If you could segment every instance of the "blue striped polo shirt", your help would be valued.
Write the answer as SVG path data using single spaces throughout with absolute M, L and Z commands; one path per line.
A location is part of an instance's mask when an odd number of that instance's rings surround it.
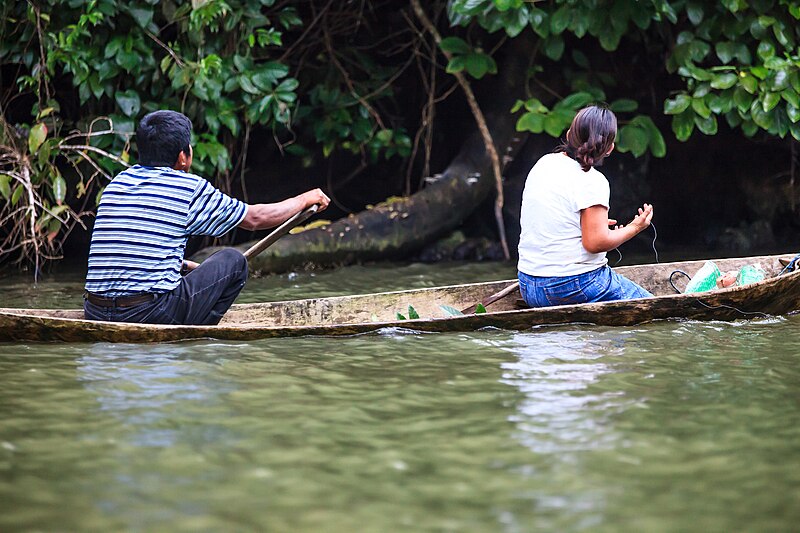
M 118 174 L 108 185 L 102 195 L 92 235 L 85 288 L 90 292 L 110 297 L 124 296 L 144 292 L 169 292 L 180 284 L 180 272 L 188 236 L 195 235 L 221 236 L 242 222 L 246 214 L 247 204 L 223 194 L 202 177 L 166 167 L 145 167 L 137 165 Z

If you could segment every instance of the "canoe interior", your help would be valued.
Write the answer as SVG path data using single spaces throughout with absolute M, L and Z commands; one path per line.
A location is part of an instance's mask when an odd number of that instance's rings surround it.
M 272 324 L 283 326 L 346 324 L 369 322 L 395 322 L 398 311 L 408 318 L 408 305 L 413 306 L 421 318 L 439 318 L 448 316 L 439 306 L 447 305 L 461 310 L 503 289 L 516 280 L 503 281 L 384 293 L 317 299 L 313 299 L 234 306 L 223 322 L 230 325 Z M 681 270 L 692 276 L 704 264 L 706 260 L 621 267 L 614 269 L 658 296 L 672 295 L 676 292 L 669 283 L 670 274 L 676 270 Z M 736 270 L 745 265 L 760 264 L 770 278 L 776 275 L 784 268 L 779 259 L 791 259 L 793 255 L 713 260 L 722 271 Z M 516 291 L 507 297 L 492 304 L 487 310 L 494 312 L 514 310 L 520 294 Z M 677 287 L 683 288 L 687 281 L 685 277 L 676 275 L 674 281 Z
M 441 318 L 449 315 L 441 309 L 442 305 L 463 309 L 503 289 L 516 280 L 502 281 L 373 294 L 250 304 L 238 304 L 233 306 L 220 325 L 231 327 L 243 326 L 286 327 L 314 325 L 318 326 L 395 321 L 398 312 L 408 317 L 408 306 L 413 306 L 421 318 Z M 621 267 L 614 269 L 658 296 L 673 295 L 674 291 L 669 282 L 670 273 L 680 269 L 691 276 L 704 264 L 705 260 Z M 750 264 L 759 264 L 766 271 L 768 278 L 776 275 L 784 268 L 779 259 L 788 260 L 793 259 L 792 253 L 787 255 L 765 256 L 713 260 L 722 271 L 735 270 Z M 44 310 L 2 309 L 3 312 L 50 317 L 83 319 L 83 310 Z M 491 312 L 515 310 L 519 293 L 515 291 L 508 296 L 494 303 L 487 309 Z M 683 276 L 675 276 L 675 284 L 682 289 L 687 281 Z

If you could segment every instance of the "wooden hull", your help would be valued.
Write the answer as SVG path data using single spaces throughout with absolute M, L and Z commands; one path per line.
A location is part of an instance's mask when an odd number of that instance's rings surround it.
M 535 326 L 572 323 L 624 326 L 665 319 L 730 320 L 786 314 L 800 309 L 800 271 L 777 276 L 782 268 L 779 259 L 790 260 L 793 255 L 714 260 L 722 271 L 733 270 L 747 264 L 760 263 L 770 278 L 754 284 L 697 294 L 675 294 L 668 280 L 672 271 L 681 270 L 693 275 L 705 261 L 630 266 L 614 269 L 656 294 L 655 298 L 528 309 L 518 309 L 515 305 L 518 293 L 491 304 L 488 313 L 449 317 L 439 307 L 446 304 L 461 310 L 508 286 L 512 280 L 373 294 L 252 304 L 235 305 L 218 326 L 174 326 L 101 322 L 82 320 L 83 310 L 0 309 L 0 341 L 29 342 L 65 341 L 70 342 L 161 342 L 208 338 L 231 340 L 248 340 L 277 337 L 354 335 L 394 327 L 430 332 L 468 331 L 488 327 L 516 330 L 524 330 Z M 405 313 L 411 304 L 423 318 L 403 321 L 394 319 L 397 312 Z

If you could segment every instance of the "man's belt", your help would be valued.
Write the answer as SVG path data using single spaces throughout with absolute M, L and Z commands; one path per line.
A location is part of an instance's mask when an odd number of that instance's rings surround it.
M 159 295 L 155 293 L 143 293 L 129 296 L 119 297 L 104 297 L 85 291 L 84 298 L 92 304 L 103 307 L 120 308 L 131 307 L 145 303 L 154 301 Z

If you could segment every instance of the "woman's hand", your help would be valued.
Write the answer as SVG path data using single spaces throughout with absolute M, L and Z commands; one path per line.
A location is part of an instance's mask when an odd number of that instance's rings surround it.
M 581 210 L 581 222 L 582 244 L 589 253 L 599 253 L 611 250 L 626 242 L 649 226 L 653 215 L 653 206 L 645 203 L 642 208 L 639 208 L 638 213 L 628 225 L 617 225 L 617 220 L 608 218 L 608 210 L 605 206 L 597 205 Z
M 642 208 L 638 208 L 638 213 L 628 225 L 638 229 L 637 234 L 649 227 L 653 216 L 653 205 L 645 203 Z

